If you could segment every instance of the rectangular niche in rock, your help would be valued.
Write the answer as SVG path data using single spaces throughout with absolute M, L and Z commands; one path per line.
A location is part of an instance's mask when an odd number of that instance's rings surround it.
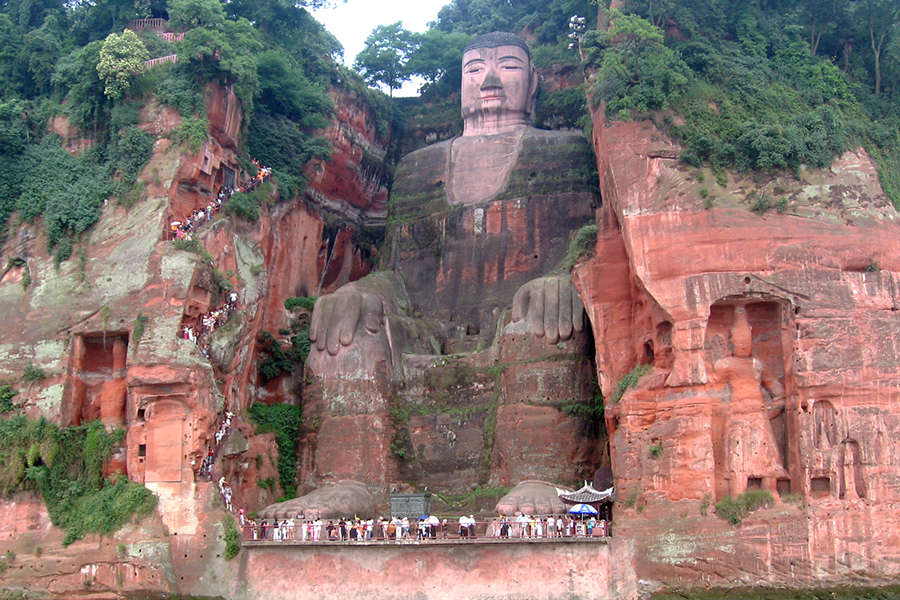
M 73 425 L 99 418 L 107 425 L 123 425 L 126 393 L 125 381 L 127 353 L 129 337 L 127 332 L 94 332 L 74 335 L 66 401 L 64 406 L 65 420 Z
M 821 497 L 828 496 L 831 492 L 831 486 L 830 477 L 812 477 L 810 483 L 810 489 L 812 497 Z

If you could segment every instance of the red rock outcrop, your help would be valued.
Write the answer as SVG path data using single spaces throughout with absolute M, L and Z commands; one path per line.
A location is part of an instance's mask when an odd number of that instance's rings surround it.
M 694 171 L 674 162 L 679 149 L 649 123 L 607 124 L 596 118 L 594 140 L 602 194 L 595 256 L 577 266 L 573 276 L 590 317 L 618 497 L 612 546 L 548 546 L 382 549 L 373 562 L 369 547 L 290 553 L 267 549 L 244 553 L 240 569 L 223 562 L 223 519 L 229 519 L 216 484 L 198 473 L 212 447 L 215 473 L 231 486 L 234 504 L 252 510 L 274 502 L 279 490 L 259 488 L 259 480 L 277 479 L 275 436 L 256 433 L 243 413 L 250 403 L 291 400 L 305 382 L 285 377 L 261 388 L 257 379 L 258 338 L 290 327 L 285 298 L 331 291 L 368 273 L 375 256 L 371 241 L 385 219 L 384 140 L 377 135 L 373 112 L 354 94 L 335 91 L 336 122 L 326 133 L 336 150 L 332 161 L 312 165 L 306 197 L 279 201 L 254 224 L 221 218 L 197 231 L 215 266 L 162 240 L 166 224 L 203 205 L 236 166 L 241 111 L 232 91 L 214 86 L 207 94 L 211 136 L 199 153 L 190 157 L 160 138 L 142 176 L 147 196 L 129 209 L 109 205 L 84 241 L 84 258 L 54 266 L 39 228 L 23 223 L 12 229 L 4 254 L 21 258 L 0 279 L 4 324 L 0 338 L 0 378 L 15 380 L 29 363 L 43 367 L 48 377 L 20 389 L 16 401 L 29 414 L 67 425 L 97 418 L 128 431 L 109 468 L 145 484 L 159 496 L 158 513 L 105 539 L 93 535 L 68 547 L 33 493 L 1 501 L 0 554 L 16 553 L 2 586 L 63 597 L 151 592 L 251 597 L 342 596 L 349 580 L 376 581 L 382 594 L 440 597 L 553 594 L 560 590 L 589 597 L 635 598 L 637 579 L 653 586 L 755 585 L 810 586 L 849 581 L 884 582 L 900 577 L 898 455 L 898 276 L 900 272 L 897 215 L 881 192 L 874 167 L 863 151 L 845 153 L 828 171 L 729 179 L 727 186 L 703 185 Z M 554 344 L 553 356 L 536 356 L 529 337 L 506 331 L 496 347 L 483 348 L 509 298 L 481 312 L 463 311 L 466 289 L 501 284 L 540 259 L 543 274 L 562 257 L 562 240 L 534 239 L 529 251 L 501 258 L 484 248 L 467 264 L 478 236 L 499 234 L 502 227 L 523 238 L 566 212 L 527 213 L 517 202 L 498 203 L 477 215 L 474 210 L 434 228 L 404 223 L 398 242 L 421 246 L 407 256 L 411 282 L 431 268 L 458 337 L 448 336 L 444 355 L 407 356 L 405 388 L 375 390 L 384 404 L 365 404 L 367 388 L 388 380 L 346 382 L 345 396 L 327 398 L 312 384 L 299 471 L 331 480 L 377 472 L 373 487 L 418 483 L 464 492 L 479 484 L 509 485 L 530 476 L 557 481 L 604 457 L 583 421 L 563 413 L 565 405 L 591 397 L 587 338 Z M 223 301 L 230 285 L 235 288 L 237 310 L 211 338 L 205 353 L 178 334 Z M 770 490 L 776 502 L 732 525 L 714 514 L 714 502 L 756 488 Z M 458 264 L 430 264 L 431 244 L 448 223 L 465 231 L 469 240 L 453 248 Z M 180 122 L 174 111 L 155 105 L 142 112 L 143 129 L 161 137 Z M 786 199 L 761 216 L 750 211 L 753 194 Z M 631 390 L 616 390 L 638 363 L 650 368 Z M 530 567 L 526 577 L 501 577 L 516 560 Z M 65 122 L 51 124 L 77 147 L 81 139 Z M 228 411 L 234 412 L 229 435 L 214 443 Z M 316 420 L 341 403 L 348 412 Z M 519 184 L 531 187 L 530 167 L 520 173 Z M 304 572 L 309 587 L 297 588 L 296 573 Z M 415 343 L 431 351 L 425 330 Z M 572 223 L 590 219 L 589 206 Z M 533 163 L 550 164 L 540 152 Z
M 598 372 L 607 403 L 606 417 L 617 489 L 616 534 L 635 539 L 637 577 L 670 585 L 717 585 L 756 584 L 821 585 L 844 580 L 850 573 L 874 583 L 897 578 L 900 544 L 897 535 L 896 445 L 887 440 L 898 439 L 898 355 L 893 341 L 900 332 L 896 290 L 900 268 L 897 215 L 880 188 L 874 166 L 862 150 L 843 154 L 827 172 L 768 177 L 758 182 L 732 178 L 725 188 L 712 186 L 712 207 L 705 207 L 695 170 L 677 164 L 678 149 L 648 122 L 607 124 L 595 114 L 594 138 L 604 205 L 598 212 L 597 255 L 577 267 L 574 277 L 594 328 Z M 754 489 L 768 489 L 777 500 L 803 498 L 799 505 L 781 503 L 753 515 L 737 528 L 712 515 L 712 503 Z M 618 400 L 616 386 L 637 363 L 650 364 L 650 372 Z M 760 215 L 749 211 L 752 194 L 785 197 L 779 209 Z
M 288 381 L 270 391 L 257 386 L 257 339 L 261 331 L 276 332 L 288 325 L 292 316 L 282 306 L 286 297 L 317 294 L 321 286 L 336 286 L 367 272 L 372 249 L 359 246 L 350 228 L 326 226 L 325 208 L 313 199 L 325 197 L 312 185 L 309 197 L 276 204 L 254 225 L 228 219 L 203 224 L 196 233 L 212 260 L 174 248 L 164 235 L 167 224 L 208 203 L 218 186 L 240 176 L 236 156 L 242 113 L 233 91 L 213 85 L 206 91 L 210 135 L 198 155 L 186 155 L 163 137 L 180 124 L 179 115 L 167 107 L 150 104 L 141 113 L 141 128 L 158 137 L 151 160 L 140 176 L 147 192 L 128 210 L 110 203 L 84 241 L 83 259 L 54 266 L 40 228 L 25 224 L 12 229 L 3 253 L 20 259 L 3 272 L 0 294 L 8 324 L 0 335 L 0 373 L 7 379 L 18 378 L 27 364 L 40 365 L 47 377 L 20 389 L 16 401 L 30 417 L 43 416 L 64 425 L 100 418 L 109 426 L 127 429 L 125 444 L 114 455 L 107 471 L 123 473 L 154 491 L 159 499 L 157 514 L 101 543 L 95 535 L 69 547 L 64 561 L 55 560 L 62 532 L 51 526 L 42 502 L 28 494 L 4 507 L 0 552 L 13 551 L 19 556 L 14 579 L 4 575 L 4 585 L 66 597 L 92 589 L 97 597 L 141 591 L 213 593 L 231 579 L 222 560 L 222 499 L 215 483 L 200 475 L 201 466 L 212 448 L 214 479 L 224 476 L 235 504 L 250 511 L 270 503 L 280 495 L 280 485 L 265 490 L 258 481 L 277 478 L 277 450 L 273 434 L 254 435 L 255 426 L 240 413 L 253 401 L 285 401 L 295 393 Z M 336 125 L 353 144 L 337 149 L 354 153 L 336 157 L 346 184 L 328 202 L 363 214 L 367 209 L 383 220 L 384 187 L 372 186 L 372 175 L 358 164 L 363 139 L 371 153 L 384 155 L 367 116 L 358 114 L 350 125 Z M 181 336 L 184 325 L 199 327 L 200 317 L 225 303 L 230 285 L 238 298 L 231 319 L 210 337 L 206 351 Z M 213 436 L 227 417 L 226 411 L 234 411 L 229 434 L 217 445 Z M 339 107 L 339 114 L 355 114 L 354 110 Z

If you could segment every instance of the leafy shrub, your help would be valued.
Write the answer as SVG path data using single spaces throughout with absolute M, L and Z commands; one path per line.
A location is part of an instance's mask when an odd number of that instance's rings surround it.
M 225 546 L 224 558 L 229 561 L 239 553 L 241 548 L 240 533 L 233 517 L 229 516 L 223 520 Z
M 660 444 L 652 444 L 649 448 L 649 454 L 651 458 L 655 459 L 660 457 L 663 451 L 663 446 Z
M 591 255 L 595 249 L 598 229 L 596 224 L 587 224 L 578 229 L 573 236 L 566 254 L 562 261 L 561 269 L 565 272 L 570 271 L 577 261 L 584 257 Z
M 309 160 L 314 158 L 325 159 L 331 156 L 332 146 L 325 137 L 311 135 L 302 124 L 283 115 L 264 112 L 254 116 L 248 128 L 248 151 L 262 163 L 273 168 L 274 177 L 279 183 L 283 198 L 291 198 L 303 188 L 306 182 L 303 172 L 303 168 Z
M 678 54 L 664 44 L 664 36 L 660 29 L 637 15 L 625 15 L 613 10 L 613 23 L 608 31 L 590 31 L 584 37 L 583 44 L 588 64 L 595 67 L 594 82 L 589 93 L 596 107 L 601 100 L 607 102 L 606 115 L 628 121 L 634 113 L 642 113 L 667 107 L 671 98 L 680 94 L 689 82 L 690 70 Z
M 652 369 L 652 365 L 640 364 L 635 366 L 632 370 L 621 378 L 610 401 L 613 405 L 619 401 L 628 389 L 636 386 L 641 377 L 649 373 Z
M 590 122 L 590 115 L 587 108 L 585 85 L 581 84 L 574 87 L 547 93 L 540 92 L 536 102 L 535 121 L 539 127 L 555 129 L 564 128 L 573 128 L 584 129 Z
M 260 207 L 262 196 L 261 187 L 249 193 L 234 192 L 228 201 L 224 206 L 225 213 L 251 222 L 258 221 L 260 214 Z
M 300 308 L 308 312 L 312 312 L 317 298 L 315 297 L 291 297 L 284 300 L 285 309 L 291 311 L 297 308 Z
M 301 406 L 282 404 L 267 405 L 255 402 L 248 410 L 249 415 L 257 424 L 256 433 L 264 433 L 275 432 L 279 450 L 278 461 L 279 479 L 283 490 L 287 496 L 292 497 L 296 492 L 296 446 L 299 427 L 301 423 Z
M 751 194 L 752 202 L 750 210 L 756 214 L 761 215 L 765 214 L 769 210 L 770 206 L 767 196 L 764 194 L 761 195 Z
M 24 170 L 21 189 L 22 193 L 17 202 L 17 208 L 24 219 L 31 221 L 42 215 L 50 249 L 67 239 L 56 254 L 60 260 L 66 260 L 71 253 L 71 239 L 83 232 L 95 223 L 98 218 L 104 200 L 111 193 L 108 172 L 100 162 L 98 153 L 86 152 L 76 158 L 60 147 L 58 138 L 48 135 L 39 143 L 28 147 L 22 161 L 30 167 Z
M 567 47 L 568 38 L 561 43 L 550 45 L 551 44 L 535 46 L 532 50 L 532 62 L 536 68 L 541 69 L 556 65 L 570 65 L 577 66 L 578 62 L 577 53 Z
M 735 498 L 727 497 L 716 503 L 715 506 L 717 516 L 727 520 L 731 523 L 736 525 L 740 523 L 749 513 L 759 509 L 768 507 L 772 505 L 774 501 L 770 492 L 766 490 L 751 490 L 739 495 Z
M 15 409 L 15 405 L 11 401 L 18 393 L 11 385 L 5 384 L 0 386 L 0 414 L 4 414 L 10 412 Z
M 216 284 L 220 291 L 225 292 L 230 292 L 234 290 L 234 287 L 231 281 L 231 277 L 233 276 L 233 272 L 224 273 L 216 268 L 212 268 L 212 277 L 215 284 Z
M 214 260 L 211 254 L 206 249 L 200 240 L 193 238 L 182 238 L 174 240 L 174 247 L 179 250 L 190 252 L 198 255 L 205 264 L 212 264 Z
M 185 116 L 176 129 L 172 132 L 172 136 L 176 144 L 181 145 L 189 151 L 195 153 L 199 152 L 207 139 L 207 134 L 209 126 L 209 120 L 205 117 Z
M 157 498 L 147 489 L 122 477 L 110 480 L 104 478 L 105 468 L 111 454 L 121 443 L 125 432 L 119 429 L 108 434 L 99 419 L 80 426 L 61 428 L 43 419 L 33 420 L 17 415 L 7 419 L 0 419 L 0 493 L 7 495 L 23 490 L 38 490 L 42 495 L 52 522 L 67 531 L 63 544 L 67 545 L 89 533 L 111 534 L 134 517 L 141 518 L 153 511 Z
M 592 390 L 592 395 L 588 402 L 584 402 L 564 405 L 560 408 L 566 413 L 586 420 L 590 422 L 595 433 L 599 434 L 603 426 L 604 404 L 604 397 L 595 376 L 593 383 Z
M 147 77 L 157 73 L 163 73 L 162 77 L 153 90 L 156 96 L 164 103 L 174 108 L 184 117 L 193 117 L 197 115 L 205 114 L 204 98 L 202 92 L 203 88 L 195 83 L 187 72 L 177 65 L 168 65 L 161 67 L 156 67 L 140 77 Z
M 35 364 L 29 364 L 25 366 L 23 373 L 23 379 L 28 382 L 32 382 L 37 381 L 44 379 L 46 375 L 43 369 Z
M 260 351 L 266 357 L 259 364 L 258 370 L 260 382 L 263 385 L 274 379 L 284 374 L 288 374 L 292 372 L 297 363 L 289 351 L 285 351 L 281 346 L 277 339 L 268 331 L 264 331 L 260 333 L 261 341 Z
M 112 150 L 112 161 L 114 168 L 118 170 L 126 182 L 132 183 L 142 168 L 151 157 L 153 148 L 154 140 L 152 136 L 136 126 L 131 126 L 120 130 Z
M 139 310 L 134 322 L 132 332 L 132 347 L 136 349 L 142 338 L 147 324 L 149 320 L 147 316 L 143 314 L 143 312 Z

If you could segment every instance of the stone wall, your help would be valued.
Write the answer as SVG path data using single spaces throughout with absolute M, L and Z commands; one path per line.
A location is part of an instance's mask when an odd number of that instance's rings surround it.
M 254 547 L 247 550 L 242 567 L 246 580 L 246 597 L 258 600 L 353 599 L 362 597 L 374 599 L 418 598 L 422 600 L 465 599 L 474 600 L 551 600 L 572 598 L 623 600 L 635 597 L 635 584 L 622 575 L 621 564 L 628 562 L 628 547 L 619 543 L 585 542 L 533 543 L 489 543 L 471 542 L 454 545 L 403 544 L 382 546 L 303 547 Z

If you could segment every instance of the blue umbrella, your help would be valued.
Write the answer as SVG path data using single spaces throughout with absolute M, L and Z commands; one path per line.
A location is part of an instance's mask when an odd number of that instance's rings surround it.
M 598 515 L 598 510 L 591 506 L 583 503 L 579 503 L 571 507 L 567 512 L 571 514 L 584 515 Z

